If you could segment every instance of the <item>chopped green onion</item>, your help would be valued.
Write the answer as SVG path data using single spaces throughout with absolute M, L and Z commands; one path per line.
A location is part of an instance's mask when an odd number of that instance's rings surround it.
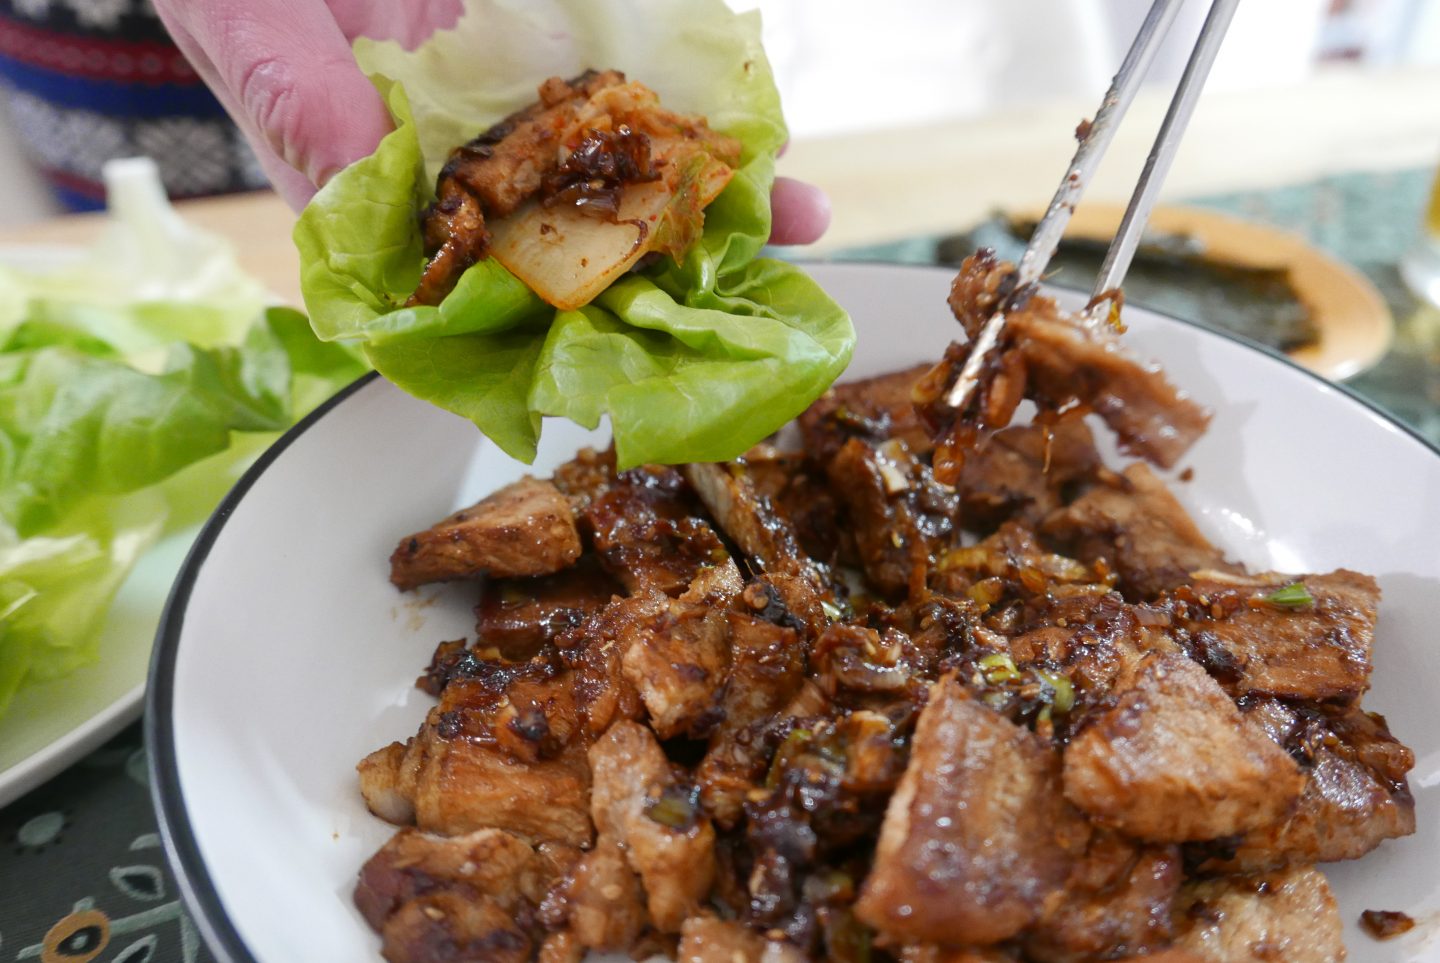
M 807 896 L 814 902 L 850 901 L 855 897 L 855 880 L 848 874 L 837 869 L 828 869 L 806 880 L 805 888 Z
M 784 769 L 801 749 L 803 745 L 814 737 L 810 729 L 796 728 L 791 731 L 777 749 L 773 757 L 765 782 L 766 788 L 774 788 L 779 785 Z
M 1296 608 L 1312 604 L 1316 601 L 1302 582 L 1294 582 L 1279 589 L 1263 597 L 1261 601 L 1281 607 Z
M 843 616 L 843 610 L 835 603 L 827 599 L 822 599 L 820 605 L 826 617 L 832 622 L 841 620 Z
M 692 787 L 673 785 L 665 788 L 660 796 L 648 802 L 645 811 L 646 816 L 656 823 L 680 832 L 685 832 L 694 827 L 698 818 L 698 790 Z
M 846 909 L 824 915 L 824 933 L 825 957 L 837 963 L 870 963 L 872 956 L 871 948 L 872 932 L 858 920 L 850 910 Z
M 1041 669 L 1034 669 L 1036 674 L 1053 693 L 1048 701 L 1055 712 L 1060 713 L 1068 713 L 1073 707 L 1075 700 L 1074 688 L 1070 681 L 1065 675 Z
M 1009 654 L 999 653 L 983 656 L 978 663 L 984 675 L 986 682 L 992 685 L 1019 679 L 1020 674 Z

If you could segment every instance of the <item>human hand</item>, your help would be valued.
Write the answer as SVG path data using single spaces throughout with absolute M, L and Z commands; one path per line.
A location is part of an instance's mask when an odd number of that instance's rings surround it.
M 394 40 L 412 49 L 436 30 L 453 26 L 463 10 L 461 0 L 152 0 L 175 41 L 245 134 L 276 190 L 297 211 L 337 171 L 370 153 L 393 125 L 380 96 L 357 64 L 350 45 L 358 36 Z M 820 238 L 829 222 L 829 202 L 817 187 L 780 177 L 773 190 L 774 220 L 771 241 L 777 244 L 805 244 Z

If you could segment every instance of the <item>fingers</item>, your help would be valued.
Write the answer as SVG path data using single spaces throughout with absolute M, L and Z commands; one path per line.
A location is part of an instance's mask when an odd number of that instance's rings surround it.
M 814 185 L 784 177 L 777 177 L 772 188 L 772 228 L 770 243 L 778 245 L 808 244 L 818 240 L 829 226 L 831 211 L 828 197 Z
M 250 138 L 277 187 L 291 204 L 301 203 L 340 168 L 372 152 L 381 138 L 392 129 L 390 117 L 376 90 L 357 66 L 348 41 L 323 0 L 162 0 L 156 4 L 180 46 Z
M 379 40 L 394 40 L 407 50 L 413 50 L 436 30 L 453 28 L 463 11 L 463 0 L 326 0 L 343 34 L 351 40 L 361 36 Z

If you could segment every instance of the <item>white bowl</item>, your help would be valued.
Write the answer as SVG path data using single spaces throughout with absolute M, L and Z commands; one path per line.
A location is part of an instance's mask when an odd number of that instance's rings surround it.
M 511 461 L 463 421 L 373 378 L 358 383 L 284 436 L 231 493 L 199 538 L 172 593 L 154 655 L 147 718 L 153 790 L 168 851 L 197 922 L 220 959 L 276 963 L 377 960 L 379 943 L 350 902 L 356 870 L 393 830 L 365 811 L 353 767 L 365 753 L 415 732 L 430 701 L 411 685 L 438 641 L 465 636 L 472 627 L 473 588 L 457 587 L 404 596 L 389 585 L 387 558 L 396 540 L 530 470 L 544 475 L 583 444 L 604 444 L 604 437 L 560 422 L 549 424 L 534 468 Z M 1356 963 L 1436 958 L 1439 899 L 1440 653 L 1440 452 L 1344 391 L 1285 361 L 1225 336 L 1131 308 L 1129 343 L 1164 364 L 1173 380 L 1216 411 L 1213 425 L 1183 463 L 1194 475 L 1175 489 L 1212 539 L 1253 568 L 1308 572 L 1346 566 L 1377 575 L 1384 591 L 1368 709 L 1382 712 L 1419 759 L 1412 774 L 1420 830 L 1356 862 L 1329 866 Z M 939 269 L 837 264 L 814 266 L 814 276 L 853 313 L 861 339 L 848 377 L 873 375 L 935 357 L 959 330 L 944 304 L 951 272 Z M 1363 909 L 1405 910 L 1421 922 L 1409 935 L 1381 944 L 1360 933 L 1354 923 Z

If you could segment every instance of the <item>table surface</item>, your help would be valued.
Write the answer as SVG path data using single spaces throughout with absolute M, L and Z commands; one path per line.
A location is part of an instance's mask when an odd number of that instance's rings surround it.
M 1209 98 L 1202 105 L 1169 182 L 1168 195 L 1288 228 L 1355 266 L 1376 283 L 1398 319 L 1396 345 L 1381 363 L 1350 385 L 1440 443 L 1440 314 L 1417 303 L 1398 281 L 1394 263 L 1413 237 L 1433 165 L 1440 156 L 1440 70 L 1376 75 L 1337 69 L 1297 88 Z M 48 784 L 0 811 L 0 958 L 62 958 L 44 950 L 61 942 L 89 953 L 102 940 L 111 960 L 186 961 L 210 959 L 181 905 L 159 845 L 145 784 L 144 754 L 135 726 Z M 836 208 L 832 230 L 815 253 L 910 261 L 932 261 L 940 236 L 970 226 L 996 208 L 1032 208 L 1046 200 L 1071 149 L 1069 132 L 1089 106 L 1064 104 L 984 120 L 796 143 L 782 161 L 781 172 L 825 186 Z M 266 193 L 186 203 L 185 217 L 232 240 L 243 264 L 281 296 L 298 302 L 297 266 L 289 235 L 294 215 L 273 195 Z M 1123 199 L 1163 108 L 1163 97 L 1145 93 L 1138 102 L 1092 192 L 1099 199 Z M 0 243 L 83 243 L 96 231 L 96 217 L 80 215 L 0 232 Z M 1286 136 L 1267 136 L 1280 124 Z

